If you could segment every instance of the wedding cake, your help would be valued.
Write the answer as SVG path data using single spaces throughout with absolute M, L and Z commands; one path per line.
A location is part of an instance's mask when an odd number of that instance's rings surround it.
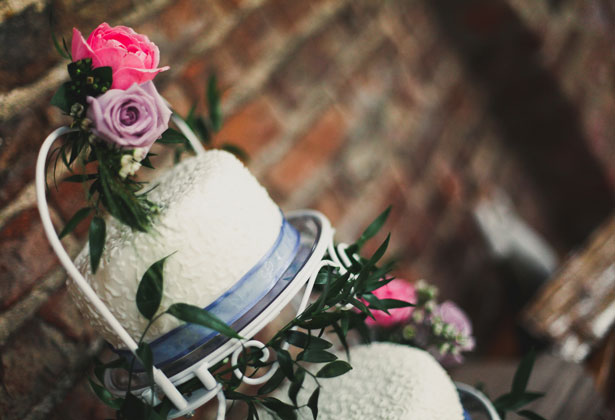
M 444 369 L 430 354 L 417 348 L 385 342 L 376 342 L 371 344 L 351 347 L 349 360 L 353 369 L 343 375 L 333 378 L 319 380 L 321 386 L 318 404 L 318 420 L 349 419 L 398 420 L 416 419 L 427 420 L 464 420 L 464 413 L 454 384 Z M 313 389 L 304 386 L 298 397 L 299 406 L 305 405 Z M 312 412 L 305 406 L 299 412 L 299 419 L 312 419 Z M 274 395 L 282 400 L 286 399 L 287 389 L 280 389 Z M 261 418 L 269 418 L 266 412 L 261 412 Z M 337 353 L 340 358 L 345 357 L 345 353 Z
M 173 303 L 182 302 L 205 308 L 226 292 L 266 255 L 279 236 L 283 218 L 280 210 L 265 190 L 237 158 L 226 151 L 212 150 L 183 161 L 148 185 L 151 190 L 147 197 L 161 208 L 149 232 L 135 231 L 111 217 L 107 218 L 107 232 L 104 251 L 98 270 L 93 275 L 90 266 L 88 245 L 82 251 L 74 262 L 95 291 L 133 338 L 138 339 L 147 325 L 147 320 L 139 313 L 135 299 L 139 283 L 145 271 L 155 262 L 168 256 L 164 266 L 164 290 L 160 313 Z M 113 346 L 122 344 L 78 290 L 74 290 L 73 296 L 82 310 Z M 171 316 L 163 316 L 149 329 L 146 339 L 155 339 L 181 323 Z

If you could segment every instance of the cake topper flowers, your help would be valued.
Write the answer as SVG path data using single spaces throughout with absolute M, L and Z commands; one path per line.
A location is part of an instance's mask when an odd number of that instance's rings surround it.
M 67 67 L 70 80 L 59 87 L 51 102 L 73 119 L 67 141 L 56 150 L 56 165 L 60 159 L 72 173 L 76 162 L 80 162 L 84 168 L 89 164 L 97 163 L 96 169 L 69 176 L 65 181 L 86 183 L 88 205 L 78 211 L 69 221 L 60 236 L 66 235 L 91 214 L 95 214 L 89 229 L 90 262 L 91 270 L 95 274 L 103 252 L 106 228 L 103 216 L 105 212 L 135 230 L 148 231 L 159 209 L 142 191 L 145 184 L 134 178 L 141 167 L 152 168 L 150 148 L 156 142 L 184 146 L 176 148 L 176 159 L 183 151 L 192 150 L 186 138 L 179 132 L 169 127 L 172 111 L 158 92 L 153 82 L 156 75 L 170 67 L 159 67 L 160 55 L 158 47 L 145 36 L 126 26 L 112 27 L 103 22 L 85 39 L 79 30 L 74 29 L 70 52 L 65 41 L 63 51 L 54 37 L 56 47 L 63 57 L 71 60 Z M 210 133 L 220 129 L 219 97 L 213 76 L 208 86 L 207 98 L 210 111 L 210 119 L 194 115 L 194 109 L 186 120 L 187 125 L 197 128 L 202 141 L 209 141 Z

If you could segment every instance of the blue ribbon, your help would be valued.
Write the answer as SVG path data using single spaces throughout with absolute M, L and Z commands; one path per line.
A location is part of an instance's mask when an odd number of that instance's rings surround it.
M 292 262 L 297 253 L 299 247 L 300 237 L 296 229 L 288 223 L 283 216 L 282 224 L 279 235 L 272 247 L 264 257 L 227 291 L 204 309 L 216 316 L 230 326 L 248 311 L 271 290 Z M 149 343 L 153 354 L 154 364 L 158 366 L 172 362 L 184 356 L 216 336 L 218 332 L 196 324 L 184 324 L 168 332 Z M 125 350 L 115 350 L 120 354 L 131 357 L 129 352 Z

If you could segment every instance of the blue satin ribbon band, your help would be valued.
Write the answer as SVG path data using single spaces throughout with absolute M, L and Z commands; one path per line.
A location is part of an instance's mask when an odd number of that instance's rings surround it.
M 204 309 L 216 316 L 229 325 L 233 323 L 246 313 L 270 291 L 295 258 L 299 247 L 300 237 L 296 229 L 282 216 L 282 225 L 277 239 L 266 255 L 226 292 Z M 219 334 L 218 332 L 196 324 L 184 324 L 168 332 L 149 343 L 152 350 L 155 366 L 160 366 L 174 361 L 184 356 Z M 117 353 L 130 357 L 130 353 L 125 350 L 116 350 Z

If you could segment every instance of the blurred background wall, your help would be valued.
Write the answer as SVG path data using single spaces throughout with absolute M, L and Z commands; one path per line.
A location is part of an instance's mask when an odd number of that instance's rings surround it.
M 52 94 L 66 76 L 65 64 L 52 47 L 49 13 L 53 9 L 55 32 L 70 41 L 73 25 L 87 34 L 102 21 L 132 26 L 159 45 L 163 64 L 172 67 L 156 79 L 159 90 L 184 116 L 197 100 L 202 111 L 207 77 L 215 71 L 222 87 L 225 124 L 215 141 L 239 143 L 250 155 L 249 167 L 283 209 L 314 208 L 324 212 L 338 229 L 338 240 L 352 240 L 380 212 L 392 203 L 392 216 L 386 227 L 393 233 L 389 255 L 399 258 L 397 275 L 411 280 L 425 278 L 439 286 L 443 297 L 454 299 L 471 314 L 476 326 L 481 357 L 516 356 L 524 348 L 516 333 L 519 309 L 559 261 L 584 244 L 615 208 L 615 7 L 610 0 L 311 0 L 122 0 L 7 0 L 0 4 L 0 378 L 0 416 L 4 419 L 103 418 L 101 407 L 91 396 L 84 379 L 92 358 L 103 346 L 95 331 L 85 324 L 65 293 L 65 276 L 46 242 L 35 206 L 33 182 L 35 156 L 46 133 L 68 121 L 48 104 Z M 527 283 L 495 248 L 477 222 L 480 203 L 493 203 L 544 240 L 541 246 L 551 252 L 548 272 Z M 83 202 L 82 186 L 62 183 L 50 193 L 53 217 L 61 227 Z M 79 251 L 85 235 L 82 230 L 64 240 L 72 255 Z

